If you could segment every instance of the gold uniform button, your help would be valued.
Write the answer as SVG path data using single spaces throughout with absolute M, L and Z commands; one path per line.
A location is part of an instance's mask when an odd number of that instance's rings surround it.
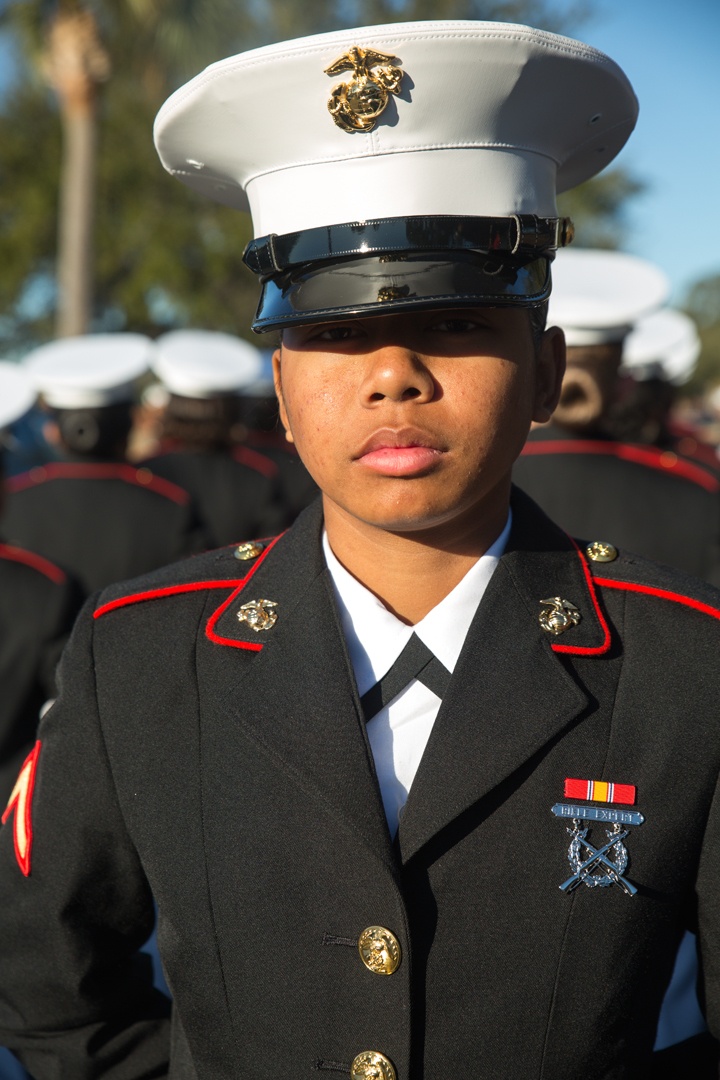
M 390 1060 L 384 1055 L 375 1051 L 366 1051 L 356 1056 L 351 1065 L 350 1075 L 352 1080 L 397 1080 L 397 1074 Z
M 234 552 L 234 557 L 239 560 L 246 561 L 253 559 L 259 556 L 264 549 L 264 544 L 257 542 L 246 542 L 239 545 Z
M 376 926 L 370 926 L 363 931 L 358 941 L 358 947 L 361 959 L 367 968 L 374 973 L 384 975 L 391 975 L 397 970 L 401 959 L 401 952 L 399 943 L 394 934 L 384 927 Z
M 618 552 L 614 545 L 608 542 L 599 541 L 595 541 L 586 548 L 586 553 L 589 559 L 594 562 L 605 563 L 614 561 L 618 556 Z
M 136 470 L 136 479 L 139 484 L 147 485 L 153 482 L 153 474 L 147 467 L 141 467 Z

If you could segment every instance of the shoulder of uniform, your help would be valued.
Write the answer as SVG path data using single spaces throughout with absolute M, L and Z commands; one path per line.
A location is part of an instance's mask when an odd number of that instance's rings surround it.
M 179 485 L 158 476 L 145 466 L 137 466 L 121 462 L 113 463 L 90 462 L 86 463 L 64 462 L 50 462 L 9 478 L 6 483 L 7 490 L 11 495 L 38 486 L 50 481 L 65 480 L 75 481 L 90 480 L 117 480 L 123 483 L 150 491 L 180 505 L 187 505 L 190 500 L 189 494 Z
M 25 566 L 38 573 L 58 585 L 64 584 L 67 580 L 67 575 L 59 566 L 42 556 L 15 545 L 0 543 L 0 561 Z
M 654 562 L 634 553 L 617 549 L 606 541 L 577 542 L 585 556 L 595 585 L 601 589 L 617 590 L 684 606 L 720 620 L 720 590 L 707 582 L 678 570 Z
M 161 600 L 194 592 L 206 593 L 215 590 L 233 590 L 244 586 L 257 568 L 271 551 L 279 537 L 234 544 L 193 556 L 131 580 L 113 584 L 100 593 L 94 615 L 96 619 L 116 610 L 140 603 Z
M 10 494 L 14 494 L 20 491 L 35 487 L 44 483 L 49 479 L 55 471 L 54 464 L 35 466 L 23 472 L 5 478 L 5 490 Z
M 608 439 L 574 438 L 566 436 L 554 438 L 546 433 L 532 432 L 521 453 L 521 457 L 533 457 L 547 455 L 559 455 L 608 457 L 658 472 L 665 475 L 685 480 L 713 494 L 720 492 L 720 477 L 707 466 L 693 462 L 672 451 L 649 445 L 627 444 Z

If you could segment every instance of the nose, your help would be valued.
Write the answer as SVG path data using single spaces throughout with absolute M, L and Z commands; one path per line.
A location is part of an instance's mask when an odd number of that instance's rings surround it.
M 370 405 L 386 401 L 398 402 L 411 401 L 419 404 L 431 401 L 435 395 L 436 385 L 433 376 L 421 357 L 412 350 L 396 345 L 388 345 L 377 349 L 368 356 L 368 364 L 360 391 L 363 402 Z

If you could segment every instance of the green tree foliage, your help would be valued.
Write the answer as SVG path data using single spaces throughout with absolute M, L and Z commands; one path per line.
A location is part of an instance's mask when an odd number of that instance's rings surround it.
M 375 22 L 444 17 L 516 21 L 577 35 L 586 11 L 584 1 L 560 9 L 550 0 L 315 0 L 302 5 L 276 0 L 125 0 L 119 3 L 84 0 L 96 17 L 113 72 L 99 92 L 96 182 L 94 329 L 125 328 L 155 334 L 173 325 L 207 326 L 247 336 L 257 294 L 255 280 L 242 264 L 242 253 L 251 231 L 248 217 L 200 198 L 163 172 L 152 144 L 152 120 L 167 94 L 210 61 L 259 44 L 307 33 Z M 0 104 L 0 222 L 5 256 L 0 262 L 0 337 L 7 351 L 21 351 L 52 335 L 61 134 L 56 103 L 32 64 L 42 50 L 43 26 L 57 3 L 17 0 L 5 7 L 4 26 L 14 32 L 27 61 L 16 84 Z M 618 243 L 624 202 L 639 190 L 637 182 L 617 169 L 563 198 L 563 211 L 576 219 L 580 243 Z
M 25 83 L 8 95 L 0 121 L 0 232 L 3 238 L 3 255 L 0 262 L 0 335 L 11 341 L 18 335 L 21 343 L 27 334 L 44 340 L 52 334 L 52 307 L 27 307 L 26 296 L 34 281 L 41 279 L 53 280 L 57 229 L 56 217 L 60 153 L 60 125 L 49 94 Z
M 720 275 L 714 275 L 699 281 L 691 288 L 684 305 L 684 309 L 696 322 L 702 344 L 702 350 L 694 376 L 683 389 L 683 393 L 689 395 L 702 392 L 706 388 L 720 385 Z
M 626 225 L 626 212 L 629 202 L 645 190 L 645 184 L 621 167 L 615 167 L 604 172 L 599 176 L 559 196 L 558 207 L 560 215 L 571 217 L 576 227 L 575 243 L 578 247 L 615 249 L 621 246 Z
M 249 23 L 246 38 L 260 44 L 306 34 L 347 27 L 372 25 L 399 21 L 437 19 L 466 19 L 523 23 L 560 33 L 571 33 L 589 17 L 589 4 L 583 0 L 564 5 L 560 13 L 556 3 L 546 0 L 316 0 L 310 4 L 299 5 L 280 0 L 258 0 L 248 6 Z

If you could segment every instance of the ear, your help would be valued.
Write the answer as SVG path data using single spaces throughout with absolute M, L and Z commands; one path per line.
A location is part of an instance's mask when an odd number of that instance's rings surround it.
M 42 424 L 42 434 L 47 444 L 53 447 L 61 447 L 61 438 L 59 426 L 55 420 L 49 419 Z
M 546 423 L 551 417 L 559 400 L 566 363 L 566 350 L 564 332 L 558 327 L 551 327 L 544 332 L 536 351 L 536 369 L 534 410 L 532 419 L 538 423 Z
M 272 360 L 274 385 L 278 403 L 278 409 L 281 422 L 285 430 L 285 437 L 288 442 L 293 443 L 294 441 L 284 400 L 282 388 L 282 377 L 281 373 L 282 357 L 282 345 L 273 352 Z

